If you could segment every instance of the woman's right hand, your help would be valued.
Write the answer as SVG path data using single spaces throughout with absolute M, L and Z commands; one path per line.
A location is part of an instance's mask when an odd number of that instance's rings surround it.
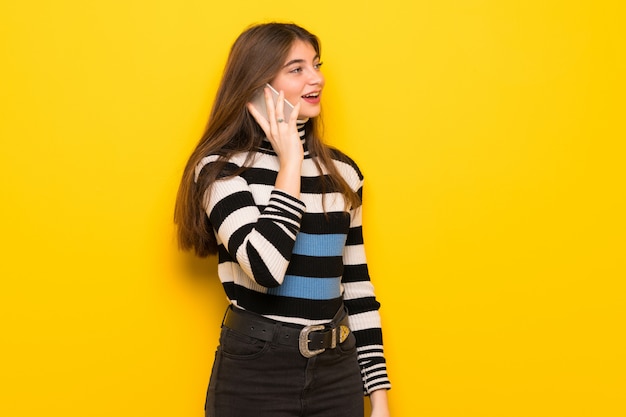
M 303 159 L 303 151 L 302 146 L 296 125 L 297 117 L 301 103 L 298 102 L 291 113 L 289 120 L 284 120 L 284 93 L 280 91 L 276 105 L 274 104 L 271 92 L 268 87 L 264 87 L 264 92 L 265 100 L 269 121 L 256 109 L 252 103 L 248 103 L 248 109 L 268 138 L 282 163 L 282 158 L 291 159 Z
M 300 193 L 300 179 L 302 162 L 304 157 L 304 150 L 298 133 L 296 124 L 300 106 L 299 102 L 295 105 L 288 121 L 284 119 L 284 94 L 281 90 L 276 104 L 274 104 L 270 90 L 266 86 L 264 93 L 269 121 L 256 109 L 252 103 L 248 103 L 248 110 L 265 133 L 279 159 L 280 165 L 279 172 L 274 186 L 298 198 Z

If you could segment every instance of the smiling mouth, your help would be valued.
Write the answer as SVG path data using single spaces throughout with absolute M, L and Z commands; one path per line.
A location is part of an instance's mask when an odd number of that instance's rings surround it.
M 312 93 L 305 95 L 301 96 L 304 98 L 314 99 L 319 97 L 320 92 L 316 92 Z

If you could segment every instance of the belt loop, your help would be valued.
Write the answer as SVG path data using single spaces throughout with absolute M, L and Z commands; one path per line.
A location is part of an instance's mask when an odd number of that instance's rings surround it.
M 232 308 L 232 304 L 229 304 L 225 311 L 222 319 L 221 326 L 223 327 L 226 320 L 227 315 L 229 314 L 229 310 Z

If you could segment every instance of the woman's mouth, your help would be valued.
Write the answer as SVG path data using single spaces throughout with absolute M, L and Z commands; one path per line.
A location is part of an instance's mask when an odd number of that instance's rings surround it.
M 312 92 L 302 96 L 301 97 L 303 100 L 311 104 L 316 104 L 320 102 L 320 91 L 316 91 L 318 92 Z

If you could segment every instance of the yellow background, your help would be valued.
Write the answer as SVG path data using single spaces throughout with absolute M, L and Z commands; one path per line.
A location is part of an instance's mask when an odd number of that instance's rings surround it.
M 0 7 L 1 110 L 0 121 L 1 234 L 0 291 L 0 416 L 200 416 L 225 300 L 215 274 L 215 259 L 204 261 L 176 251 L 172 221 L 173 204 L 182 167 L 203 129 L 228 49 L 238 34 L 250 23 L 277 19 L 295 21 L 322 37 L 327 84 L 323 100 L 328 141 L 354 157 L 366 175 L 365 230 L 370 269 L 382 306 L 387 357 L 393 386 L 390 397 L 393 416 L 558 417 L 626 415 L 626 292 L 624 152 L 625 42 L 623 2 L 534 0 L 526 1 L 433 0 L 421 1 L 210 2 L 205 0 L 118 1 L 3 1 Z

